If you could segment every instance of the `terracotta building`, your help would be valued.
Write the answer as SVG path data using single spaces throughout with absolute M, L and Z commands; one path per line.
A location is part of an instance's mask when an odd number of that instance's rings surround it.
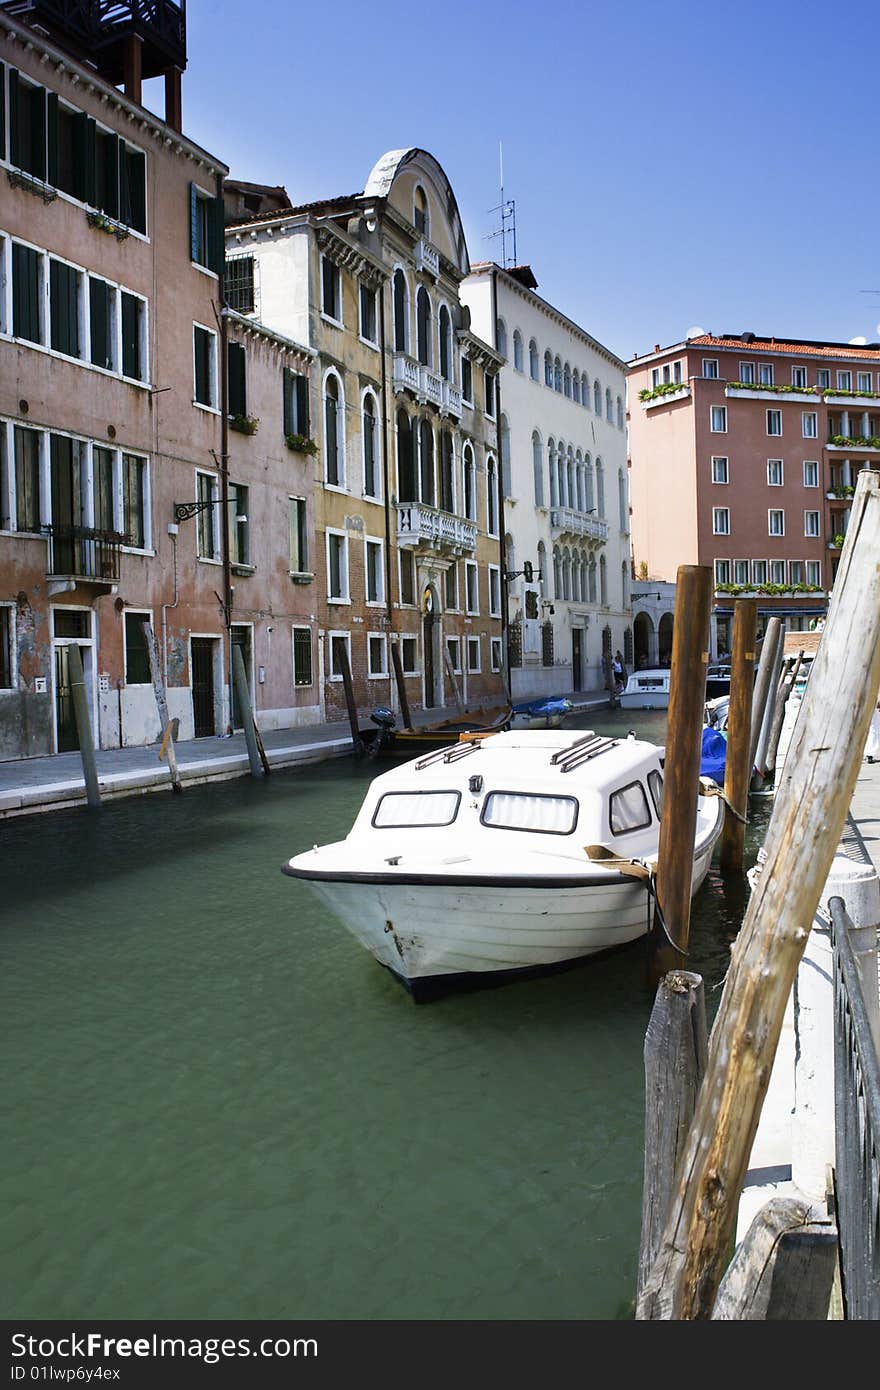
M 876 466 L 880 453 L 880 346 L 783 339 L 746 333 L 735 335 L 702 334 L 630 361 L 628 382 L 633 548 L 636 576 L 648 581 L 674 581 L 679 564 L 711 565 L 716 582 L 712 624 L 713 654 L 729 649 L 734 597 L 740 593 L 759 595 L 759 632 L 769 615 L 778 614 L 789 629 L 803 629 L 825 612 L 847 526 L 853 485 L 859 468 Z M 634 597 L 636 657 L 657 660 L 657 631 L 636 593 Z

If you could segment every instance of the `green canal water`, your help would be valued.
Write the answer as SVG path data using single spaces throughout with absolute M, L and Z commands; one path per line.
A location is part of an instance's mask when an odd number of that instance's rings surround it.
M 278 871 L 290 854 L 346 833 L 374 770 L 342 761 L 286 773 L 111 803 L 97 814 L 74 810 L 6 822 L 0 831 L 5 1003 L 1 1277 L 8 1318 L 413 1319 L 610 1319 L 630 1317 L 636 1274 L 642 1174 L 643 1038 L 651 1007 L 641 943 L 566 973 L 446 998 L 421 1007 L 298 884 Z M 690 965 L 704 974 L 712 1012 L 746 894 L 712 872 L 694 905 Z M 590 727 L 663 740 L 664 714 L 594 717 Z M 751 855 L 764 832 L 760 821 L 750 831 Z

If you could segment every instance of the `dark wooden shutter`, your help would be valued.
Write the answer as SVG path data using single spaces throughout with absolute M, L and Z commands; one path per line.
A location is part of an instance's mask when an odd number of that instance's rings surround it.
M 242 344 L 231 342 L 227 344 L 228 362 L 228 391 L 227 408 L 230 417 L 243 416 L 247 415 L 246 388 L 246 367 L 245 350 Z
M 50 342 L 53 349 L 71 356 L 79 356 L 79 321 L 77 297 L 77 272 L 70 266 L 52 259 L 50 263 Z
M 46 90 L 41 87 L 35 87 L 27 94 L 30 102 L 31 138 L 27 168 L 37 178 L 46 180 Z
M 223 277 L 225 266 L 225 240 L 224 236 L 225 220 L 224 200 L 222 196 L 210 200 L 207 220 L 208 234 L 207 260 L 209 269 L 213 270 L 219 277 Z
M 7 159 L 6 128 L 5 79 L 6 70 L 4 65 L 0 62 L 0 159 Z
M 48 183 L 54 187 L 58 185 L 58 94 L 47 90 L 46 99 L 46 125 L 47 167 L 46 178 Z
M 91 360 L 93 364 L 108 369 L 112 368 L 112 353 L 109 338 L 109 293 L 107 283 L 90 277 L 89 289 L 91 340 Z
M 34 342 L 40 342 L 39 295 L 39 274 L 38 253 L 30 248 L 13 242 L 12 253 L 13 283 L 13 335 Z
M 294 426 L 294 376 L 290 369 L 285 367 L 282 374 L 283 408 L 283 432 L 286 436 L 296 433 Z
M 77 112 L 74 121 L 74 151 L 76 196 L 91 206 L 96 206 L 96 122 L 82 112 Z
M 193 262 L 199 263 L 198 210 L 198 191 L 195 183 L 190 182 L 190 233 L 189 237 L 190 247 L 190 257 Z
M 209 337 L 207 331 L 194 325 L 194 344 L 195 398 L 198 403 L 211 406 L 210 389 Z
M 139 332 L 139 300 L 134 296 L 123 291 L 121 297 L 122 341 L 122 370 L 124 376 L 137 380 L 141 379 Z
M 21 168 L 20 131 L 20 100 L 19 77 L 17 70 L 9 68 L 9 91 L 10 153 L 10 161 L 14 167 Z
M 310 435 L 309 401 L 309 380 L 307 376 L 300 375 L 295 378 L 296 386 L 296 407 L 298 428 L 297 432 L 307 437 Z
M 97 134 L 100 156 L 99 165 L 100 175 L 97 193 L 98 205 L 102 211 L 114 218 L 119 216 L 119 138 L 114 134 L 102 131 Z

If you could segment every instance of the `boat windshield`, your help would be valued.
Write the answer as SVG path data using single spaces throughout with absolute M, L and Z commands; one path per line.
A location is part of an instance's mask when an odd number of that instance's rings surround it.
M 611 794 L 610 801 L 610 826 L 612 834 L 619 835 L 646 828 L 651 825 L 651 814 L 643 785 L 637 781 Z
M 377 805 L 372 820 L 373 826 L 379 828 L 391 828 L 437 826 L 449 825 L 455 820 L 461 797 L 458 791 L 419 791 L 413 792 L 390 792 L 383 795 Z
M 489 793 L 485 801 L 480 819 L 485 826 L 512 830 L 567 835 L 573 833 L 577 821 L 578 803 L 575 798 L 566 796 L 532 795 L 506 791 Z

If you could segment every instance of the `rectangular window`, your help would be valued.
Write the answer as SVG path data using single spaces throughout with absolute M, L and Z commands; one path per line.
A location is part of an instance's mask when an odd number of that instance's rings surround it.
M 777 409 L 768 409 L 766 413 L 766 429 L 767 435 L 776 437 L 781 436 L 783 432 L 781 411 Z
M 465 561 L 466 596 L 466 612 L 470 615 L 478 615 L 479 611 L 478 584 L 478 568 L 475 562 Z
M 767 564 L 766 560 L 754 560 L 752 563 L 752 582 L 756 585 L 766 584 L 767 580 Z
M 446 645 L 450 663 L 453 673 L 460 674 L 462 669 L 461 664 L 461 639 L 458 637 L 449 637 L 446 641 Z
M 817 384 L 819 388 L 825 390 L 830 388 L 831 384 L 831 373 L 830 369 L 820 369 L 817 370 Z
M 742 383 L 752 385 L 755 381 L 755 367 L 754 363 L 749 363 L 741 362 L 739 365 L 739 379 Z
M 190 188 L 190 254 L 192 262 L 222 277 L 225 267 L 224 220 L 224 198 L 212 196 L 191 183 Z
M 807 368 L 799 365 L 791 368 L 791 376 L 792 386 L 799 389 L 807 388 Z
M 405 675 L 414 675 L 418 673 L 418 661 L 417 640 L 414 636 L 400 638 L 401 664 Z
M 729 461 L 727 457 L 712 457 L 712 482 L 718 484 L 728 484 L 729 480 Z
M 810 537 L 818 537 L 820 533 L 820 511 L 808 510 L 804 512 L 804 535 Z
M 50 257 L 49 266 L 50 290 L 50 344 L 53 349 L 68 356 L 77 357 L 81 356 L 80 331 L 81 311 L 82 273 L 65 263 Z
M 662 371 L 663 384 L 667 384 L 671 382 L 670 368 L 670 364 L 664 364 Z
M 142 234 L 146 234 L 146 154 L 121 142 L 120 147 L 120 195 L 121 203 L 120 216 L 124 223 Z
M 404 605 L 415 605 L 415 565 L 413 552 L 408 550 L 400 550 L 399 555 L 400 585 L 400 602 Z
M 377 318 L 377 305 L 376 290 L 362 283 L 359 292 L 360 318 L 360 336 L 373 345 L 378 339 Z
M 294 683 L 295 687 L 301 687 L 310 686 L 313 681 L 311 629 L 305 627 L 294 627 L 292 631 L 293 645 L 293 661 Z
M 783 459 L 768 459 L 767 464 L 767 481 L 769 486 L 783 486 L 784 468 Z
M 13 670 L 14 657 L 13 648 L 13 618 L 14 610 L 9 606 L 0 606 L 0 689 L 14 689 Z
M 366 601 L 370 604 L 384 604 L 384 578 L 383 545 L 381 541 L 366 539 L 365 544 L 365 579 Z
M 793 560 L 789 562 L 789 581 L 791 585 L 800 584 L 804 582 L 804 569 L 803 562 Z
M 785 560 L 771 560 L 769 568 L 770 583 L 774 584 L 785 585 Z
M 144 622 L 149 620 L 150 615 L 146 613 L 135 613 L 126 611 L 125 616 L 125 680 L 127 685 L 148 684 L 152 681 Z
M 718 359 L 703 359 L 702 364 L 702 374 L 704 378 L 711 379 L 718 379 L 719 374 L 718 367 Z
M 712 406 L 710 414 L 710 428 L 711 432 L 727 432 L 727 408 L 722 406 Z
M 496 380 L 494 375 L 488 372 L 484 374 L 485 392 L 485 410 L 487 415 L 494 418 L 496 411 Z
M 639 782 L 635 782 L 611 794 L 609 811 L 611 832 L 615 835 L 629 833 L 651 825 L 651 813 L 643 785 Z
M 350 634 L 333 633 L 329 634 L 330 647 L 330 680 L 342 680 L 344 669 L 351 670 L 350 647 Z
M 867 392 L 872 392 L 872 374 L 869 372 L 858 372 L 856 377 L 857 383 L 857 390 Z
M 678 384 L 682 382 L 682 364 L 680 360 L 673 363 L 673 381 Z
M 216 367 L 217 335 L 209 329 L 194 323 L 193 330 L 194 383 L 194 402 L 205 407 L 217 409 L 217 378 Z
M 309 559 L 307 539 L 307 523 L 306 502 L 305 498 L 289 497 L 288 501 L 289 517 L 289 565 L 291 574 L 304 574 L 309 572 Z
M 36 431 L 15 426 L 14 431 L 15 528 L 19 531 L 34 533 L 40 532 L 42 510 L 40 456 L 40 436 Z
M 10 121 L 10 157 L 13 165 L 36 178 L 45 181 L 47 177 L 46 125 L 46 102 L 47 94 L 45 88 L 31 83 L 16 71 L 9 69 Z
M 229 559 L 232 564 L 243 566 L 250 566 L 249 543 L 249 511 L 248 506 L 249 490 L 247 486 L 230 482 L 229 487 L 228 526 Z
M 817 587 L 821 585 L 821 567 L 819 561 L 806 561 L 806 582 L 810 585 Z
M 368 676 L 374 678 L 386 677 L 388 673 L 387 660 L 387 641 L 385 635 L 375 634 L 368 634 L 367 641 L 368 665 Z
M 217 494 L 217 479 L 212 475 L 197 472 L 197 501 L 203 506 L 197 515 L 198 532 L 197 537 L 197 552 L 200 559 L 217 560 L 216 504 Z
M 496 673 L 501 671 L 502 667 L 502 640 L 498 637 L 490 637 L 490 643 L 491 665 L 492 672 Z
M 818 461 L 807 460 L 803 462 L 803 481 L 805 487 L 818 487 L 819 483 L 819 466 Z
M 807 438 L 814 439 L 818 437 L 818 419 L 817 412 L 802 412 L 802 437 Z
M 852 390 L 852 372 L 849 370 L 837 370 L 837 388 L 843 390 Z
M 120 295 L 122 334 L 122 375 L 133 380 L 146 381 L 145 345 L 146 341 L 145 323 L 146 303 L 139 297 L 123 290 Z
M 374 813 L 372 823 L 376 828 L 399 828 L 449 825 L 455 820 L 460 800 L 460 793 L 456 791 L 431 791 L 427 792 L 390 792 L 382 796 Z
M 235 342 L 227 342 L 227 369 L 228 373 L 227 390 L 227 407 L 229 418 L 247 417 L 246 364 L 246 351 L 242 344 Z
M 328 600 L 342 602 L 349 602 L 348 579 L 348 546 L 347 535 L 327 531 L 327 542 Z
M 147 544 L 147 464 L 144 458 L 124 452 L 122 458 L 123 482 L 123 530 L 127 538 L 127 544 L 135 548 L 144 549 Z
M 661 384 L 660 369 L 658 368 L 653 368 L 651 375 L 651 385 L 652 389 L 656 389 Z
M 306 438 L 310 438 L 309 397 L 309 377 L 292 372 L 289 368 L 283 368 L 283 427 L 285 436 L 300 436 Z
M 225 262 L 224 282 L 226 302 L 231 309 L 242 314 L 249 314 L 255 312 L 255 257 L 250 254 L 228 258 Z
M 466 357 L 462 357 L 461 364 L 461 372 L 462 394 L 463 400 L 469 404 L 473 403 L 473 381 L 472 362 Z
M 94 502 L 94 520 L 96 529 L 106 532 L 115 532 L 119 530 L 116 517 L 116 490 L 115 451 L 95 445 L 92 451 L 92 459 Z
M 489 612 L 491 617 L 501 617 L 501 593 L 500 570 L 499 566 L 489 565 L 488 570 L 489 602 Z
M 43 342 L 43 329 L 41 309 L 41 271 L 42 255 L 34 249 L 13 241 L 12 248 L 12 300 L 13 336 L 38 344 Z
M 106 370 L 115 370 L 116 360 L 116 292 L 108 283 L 90 275 L 89 280 L 90 354 L 91 363 Z
M 448 611 L 457 611 L 459 606 L 458 583 L 458 565 L 452 562 L 446 572 L 445 581 L 445 606 Z
M 468 673 L 477 674 L 481 672 L 480 647 L 480 640 L 478 636 L 467 638 L 467 647 Z
M 774 384 L 774 368 L 773 364 L 767 363 L 759 364 L 759 382 L 761 385 L 770 386 Z
M 770 509 L 768 513 L 768 534 L 775 536 L 784 536 L 784 510 L 780 509 Z
M 517 831 L 566 835 L 573 833 L 577 821 L 578 803 L 574 797 L 499 791 L 494 791 L 487 794 L 481 814 L 481 822 L 486 826 Z
M 338 266 L 326 256 L 321 257 L 321 303 L 322 313 L 328 318 L 341 323 L 342 319 L 341 292 L 341 272 Z
M 730 513 L 728 508 L 713 508 L 713 533 L 717 535 L 726 535 L 730 534 Z
M 748 560 L 735 560 L 733 562 L 733 582 L 738 585 L 745 585 L 749 583 L 749 564 Z
M 714 563 L 715 577 L 715 583 L 716 587 L 720 584 L 730 584 L 730 561 L 725 559 L 716 559 Z

